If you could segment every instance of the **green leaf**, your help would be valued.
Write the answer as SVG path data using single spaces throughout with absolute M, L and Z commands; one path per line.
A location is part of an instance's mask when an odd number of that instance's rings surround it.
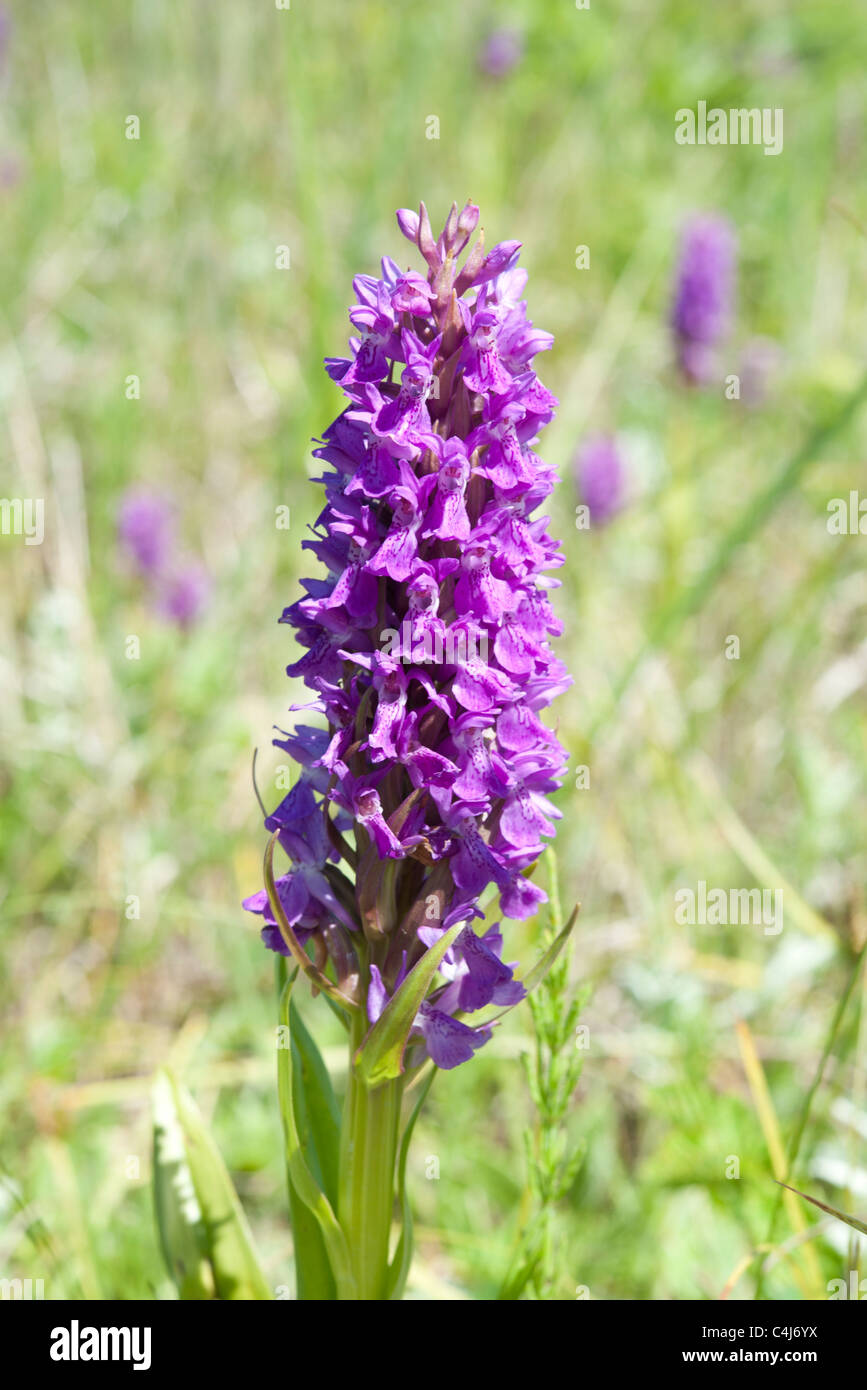
M 300 1141 L 314 1180 L 336 1209 L 339 1153 L 340 1116 L 330 1079 L 318 1049 L 292 1001 L 290 1005 L 290 1045 L 292 1058 L 295 1117 Z M 336 1286 L 318 1220 L 303 1201 L 287 1170 L 296 1272 L 297 1296 L 300 1301 L 333 1301 L 336 1296 Z
M 549 973 L 567 942 L 574 928 L 580 909 L 580 904 L 576 904 L 566 924 L 536 963 L 521 981 L 526 991 L 526 995 L 530 995 L 539 986 Z M 481 1023 L 486 1027 L 502 1019 L 518 1005 L 512 1004 L 491 1016 L 482 1016 Z
M 336 1297 L 336 1286 L 327 1251 L 318 1220 L 300 1196 L 290 1176 L 288 1178 L 290 1214 L 296 1275 L 296 1297 L 298 1301 L 334 1301 Z
M 165 1073 L 158 1073 L 153 1088 L 153 1192 L 160 1242 L 167 1268 L 177 1287 L 182 1300 L 209 1300 L 215 1297 L 214 1279 L 208 1256 L 204 1222 L 187 1160 L 183 1131 L 176 1110 L 169 1080 Z
M 777 1183 L 781 1187 L 786 1188 L 818 1208 L 840 1220 L 862 1234 L 867 1235 L 867 1224 L 855 1217 L 845 1213 L 836 1208 L 817 1199 L 785 1183 Z
M 304 1032 L 296 1011 L 291 1006 L 291 994 L 297 970 L 285 985 L 280 1004 L 280 1023 L 291 1046 L 278 1048 L 278 1080 L 280 1107 L 284 1131 L 286 1164 L 290 1182 L 290 1194 L 298 1199 L 315 1218 L 335 1281 L 338 1297 L 342 1300 L 357 1299 L 357 1288 L 352 1270 L 347 1242 L 328 1197 L 308 1165 L 308 1153 L 324 1184 L 329 1179 L 331 1159 L 325 1156 L 329 1141 L 324 1138 L 322 1152 L 308 1149 L 303 1141 L 297 1117 L 296 1076 L 304 1070 L 305 1044 L 300 1039 L 296 1045 L 292 1030 L 299 1025 Z M 307 1275 L 309 1284 L 322 1287 L 323 1277 L 320 1260 L 312 1267 L 304 1261 L 306 1256 L 315 1261 L 316 1247 L 303 1242 L 310 1223 L 303 1222 L 294 1229 L 299 1277 L 299 1295 Z M 305 1100 L 299 1104 L 303 1124 L 310 1124 L 304 1131 L 307 1141 L 313 1133 L 312 1113 L 316 1115 L 317 1132 L 327 1133 L 329 1103 L 310 1109 L 310 1092 L 315 1086 L 305 1090 Z M 317 1070 L 311 1051 L 306 1051 L 306 1064 L 310 1075 L 315 1077 Z
M 557 856 L 553 845 L 549 845 L 546 849 L 543 856 L 548 872 L 548 915 L 550 927 L 556 935 L 563 923 L 559 883 L 559 872 Z
M 261 1270 L 245 1215 L 221 1156 L 191 1095 L 169 1072 L 158 1072 L 153 1091 L 154 1127 L 154 1194 L 161 1243 L 166 1262 L 182 1299 L 269 1300 L 274 1296 Z
M 305 1025 L 293 1000 L 289 1012 L 296 1125 L 307 1162 L 316 1181 L 333 1206 L 337 1206 L 340 1129 L 340 1112 L 329 1075 L 317 1046 Z
M 528 995 L 544 980 L 566 944 L 574 928 L 580 909 L 580 904 L 576 904 L 566 924 L 527 975 L 522 981 Z
M 402 1137 L 397 1170 L 397 1194 L 402 1216 L 401 1232 L 392 1262 L 389 1268 L 386 1297 L 395 1302 L 401 1299 L 411 1264 L 413 1251 L 413 1225 L 412 1210 L 406 1189 L 406 1169 L 410 1142 L 417 1119 L 436 1072 L 435 1066 L 429 1073 L 421 1087 L 418 1098 L 408 1120 Z
M 462 920 L 449 928 L 433 946 L 429 948 L 409 973 L 365 1038 L 355 1057 L 355 1063 L 361 1077 L 367 1085 L 374 1086 L 403 1074 L 403 1056 L 408 1036 L 420 1006 L 427 993 L 444 955 L 466 924 Z

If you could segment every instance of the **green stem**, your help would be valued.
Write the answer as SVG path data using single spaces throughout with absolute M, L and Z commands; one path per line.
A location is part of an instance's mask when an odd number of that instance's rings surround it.
M 350 1042 L 350 1063 L 342 1130 L 339 1178 L 339 1219 L 348 1243 L 360 1299 L 371 1301 L 385 1299 L 386 1293 L 390 1234 L 395 1194 L 395 1166 L 403 1081 L 402 1076 L 369 1089 L 359 1077 L 351 1059 L 366 1033 L 366 1018 L 359 1012 L 353 1015 Z

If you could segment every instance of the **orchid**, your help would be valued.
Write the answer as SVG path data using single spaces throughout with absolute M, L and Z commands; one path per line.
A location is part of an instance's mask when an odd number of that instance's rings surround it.
M 705 383 L 713 376 L 715 368 L 714 355 L 728 328 L 734 295 L 736 267 L 736 238 L 733 228 L 726 219 L 716 216 L 699 216 L 690 220 L 683 232 L 671 316 L 679 366 L 687 380 L 693 383 Z
M 519 64 L 523 57 L 525 44 L 523 33 L 513 28 L 505 27 L 494 30 L 489 34 L 478 53 L 478 63 L 482 71 L 492 78 L 499 79 L 505 77 Z
M 174 542 L 174 520 L 170 502 L 163 495 L 131 488 L 122 498 L 118 511 L 118 535 L 121 545 L 140 574 L 148 578 L 158 576 L 166 566 Z
M 482 232 L 459 269 L 460 258 L 477 227 L 480 211 L 472 203 L 453 209 L 435 240 L 426 209 L 398 211 L 398 225 L 426 262 L 426 276 L 384 257 L 381 277 L 357 276 L 349 356 L 328 358 L 325 367 L 348 401 L 316 446 L 326 502 L 304 544 L 323 568 L 282 615 L 303 650 L 286 669 L 312 691 L 312 700 L 293 709 L 324 721 L 275 740 L 302 768 L 294 789 L 267 818 L 266 888 L 243 903 L 262 918 L 263 944 L 293 964 L 281 1015 L 290 1020 L 289 993 L 301 974 L 347 1015 L 351 1054 L 336 1194 L 327 1194 L 305 1166 L 286 1069 L 282 1093 L 291 1189 L 319 1223 L 306 1249 L 295 1231 L 302 1296 L 394 1297 L 406 1275 L 387 1261 L 404 1091 L 418 1079 L 465 1064 L 490 1040 L 501 1012 L 515 1006 L 528 992 L 503 957 L 500 921 L 488 924 L 489 897 L 498 902 L 498 918 L 529 918 L 547 895 L 529 876 L 561 814 L 549 798 L 563 780 L 567 754 L 538 715 L 571 681 L 550 643 L 562 630 L 549 599 L 562 558 L 537 511 L 556 481 L 533 447 L 557 404 L 531 368 L 533 356 L 553 342 L 527 320 L 517 241 L 485 251 Z M 276 878 L 272 858 L 278 844 L 290 863 Z M 311 1269 L 329 1270 L 316 1285 Z
M 175 530 L 175 509 L 168 496 L 134 487 L 123 495 L 118 510 L 117 529 L 121 549 L 151 595 L 157 614 L 182 629 L 187 629 L 199 619 L 208 605 L 211 593 L 211 578 L 203 566 L 178 554 Z
M 576 479 L 580 496 L 589 510 L 591 522 L 600 525 L 607 523 L 623 508 L 627 489 L 627 481 L 625 465 L 617 440 L 613 436 L 601 435 L 588 438 L 582 443 L 575 460 Z

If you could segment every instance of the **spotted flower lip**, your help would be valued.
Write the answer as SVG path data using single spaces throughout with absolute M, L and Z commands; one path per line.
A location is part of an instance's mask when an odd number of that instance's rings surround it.
M 532 359 L 554 341 L 527 319 L 519 241 L 504 241 L 487 250 L 476 205 L 453 208 L 436 238 L 426 208 L 398 210 L 398 227 L 421 255 L 422 272 L 385 256 L 379 276 L 357 275 L 348 356 L 327 358 L 326 369 L 348 402 L 316 444 L 326 502 L 304 546 L 323 568 L 279 619 L 293 628 L 301 649 L 286 670 L 310 689 L 324 729 L 305 723 L 274 741 L 301 766 L 300 780 L 266 822 L 292 861 L 276 891 L 300 942 L 315 945 L 320 963 L 335 949 L 363 954 L 359 999 L 373 1024 L 408 974 L 451 924 L 466 924 L 441 963 L 439 977 L 418 1011 L 409 1040 L 413 1054 L 448 1069 L 467 1061 L 491 1035 L 490 1026 L 472 1022 L 479 1009 L 518 1002 L 524 992 L 502 955 L 501 929 L 474 930 L 481 895 L 493 884 L 503 917 L 528 918 L 546 897 L 529 875 L 560 815 L 550 798 L 564 776 L 566 754 L 540 715 L 570 679 L 549 643 L 562 630 L 549 602 L 562 556 L 537 510 L 555 486 L 556 474 L 536 453 L 537 437 L 558 404 L 534 373 Z M 261 894 L 244 904 L 264 917 L 265 944 L 279 951 L 285 946 Z

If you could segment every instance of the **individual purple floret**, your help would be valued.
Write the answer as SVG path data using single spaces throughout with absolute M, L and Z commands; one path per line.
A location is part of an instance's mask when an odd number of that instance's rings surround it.
M 486 39 L 479 52 L 478 61 L 480 69 L 492 78 L 503 78 L 516 67 L 523 57 L 525 44 L 523 34 L 515 28 L 504 27 L 493 31 Z
M 672 323 L 679 365 L 687 378 L 694 383 L 707 382 L 715 371 L 715 351 L 727 331 L 734 298 L 736 266 L 736 237 L 729 222 L 715 215 L 692 218 L 685 228 L 682 237 L 672 312 Z
M 579 494 L 583 502 L 589 509 L 592 524 L 605 524 L 624 506 L 626 482 L 626 472 L 617 442 L 613 437 L 604 435 L 589 438 L 581 445 L 576 458 L 576 476 Z
M 174 542 L 174 522 L 172 505 L 163 495 L 133 488 L 125 494 L 121 502 L 118 515 L 118 534 L 121 543 L 142 576 L 152 578 L 162 572 Z
M 486 253 L 481 232 L 460 269 L 458 262 L 476 230 L 480 212 L 469 202 L 460 212 L 454 204 L 439 237 L 434 237 L 425 207 L 397 212 L 400 229 L 422 254 L 424 275 L 383 258 L 381 277 L 356 276 L 349 356 L 325 362 L 348 401 L 313 452 L 323 465 L 325 504 L 304 544 L 322 567 L 279 619 L 293 628 L 300 650 L 287 669 L 313 692 L 297 731 L 274 741 L 301 765 L 301 782 L 267 821 L 292 863 L 275 888 L 288 923 L 342 991 L 375 1021 L 418 960 L 452 927 L 465 924 L 442 960 L 438 983 L 419 1008 L 409 1040 L 415 1055 L 448 1069 L 469 1058 L 491 1033 L 471 1016 L 490 1005 L 510 1007 L 525 993 L 501 958 L 502 940 L 496 923 L 479 936 L 473 927 L 482 894 L 491 889 L 504 917 L 529 918 L 546 896 L 528 876 L 560 814 L 549 798 L 562 782 L 567 755 L 539 714 L 571 681 L 549 642 L 562 631 L 548 599 L 562 558 L 539 510 L 557 479 L 534 451 L 537 436 L 557 404 L 532 370 L 532 357 L 553 342 L 527 320 L 519 242 L 502 243 Z M 264 895 L 256 894 L 244 905 L 264 917 L 264 944 L 283 952 L 287 943 Z M 319 713 L 325 727 L 311 726 L 311 710 Z

